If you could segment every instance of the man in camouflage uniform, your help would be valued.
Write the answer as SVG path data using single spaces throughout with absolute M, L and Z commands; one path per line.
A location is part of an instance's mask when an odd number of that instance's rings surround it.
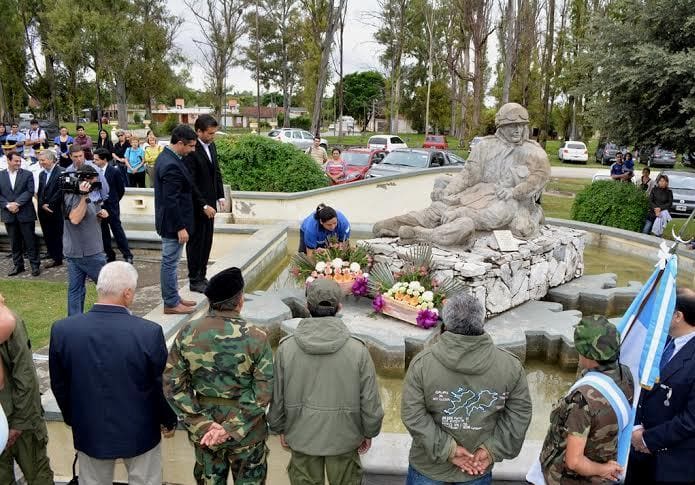
M 581 385 L 562 399 L 551 413 L 550 424 L 542 449 L 540 459 L 544 477 L 547 485 L 604 484 L 615 483 L 623 469 L 617 462 L 618 420 L 612 407 L 599 391 L 588 385 Z M 618 362 L 620 339 L 616 328 L 604 317 L 586 317 L 575 327 L 574 342 L 579 354 L 583 377 L 589 371 L 602 373 L 613 380 L 631 403 L 633 395 L 633 384 L 630 370 Z
M 0 484 L 11 485 L 15 483 L 14 470 L 14 461 L 17 462 L 23 473 L 28 485 L 53 485 L 53 475 L 47 454 L 47 446 L 48 436 L 41 403 L 38 378 L 34 367 L 30 341 L 23 320 L 14 315 L 15 325 L 13 330 L 0 345 L 0 360 L 2 380 L 0 384 L 0 403 L 7 417 L 9 428 L 8 442 L 0 457 Z M 0 294 L 0 307 L 4 317 L 11 313 L 4 305 L 4 300 Z
M 212 277 L 205 292 L 211 304 L 208 315 L 185 325 L 178 334 L 172 346 L 163 377 L 164 393 L 171 406 L 183 421 L 195 450 L 196 462 L 194 476 L 198 485 L 226 485 L 230 468 L 236 485 L 260 485 L 265 483 L 267 471 L 267 427 L 265 410 L 271 398 L 273 374 L 272 352 L 265 333 L 261 330 L 246 323 L 239 315 L 243 305 L 243 279 L 239 268 L 230 268 Z

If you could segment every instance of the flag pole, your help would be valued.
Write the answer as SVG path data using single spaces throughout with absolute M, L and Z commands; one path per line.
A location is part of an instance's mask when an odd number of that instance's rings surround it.
M 675 243 L 671 246 L 670 251 L 671 254 L 675 254 L 678 244 L 687 244 L 691 242 L 694 238 L 691 238 L 686 241 L 681 238 L 685 235 L 685 230 L 690 223 L 693 219 L 695 215 L 695 210 L 693 210 L 688 218 L 679 231 L 678 235 L 676 235 L 672 227 L 672 235 Z

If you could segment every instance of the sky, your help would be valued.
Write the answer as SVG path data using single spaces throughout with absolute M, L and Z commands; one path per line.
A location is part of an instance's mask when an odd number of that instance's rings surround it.
M 373 35 L 377 28 L 369 21 L 374 17 L 369 13 L 378 9 L 377 0 L 348 0 L 348 19 L 344 33 L 344 73 L 348 74 L 353 72 L 374 69 L 381 70 L 378 59 L 381 48 L 374 40 Z M 189 68 L 192 78 L 191 87 L 198 89 L 204 89 L 204 72 L 196 60 L 200 58 L 200 52 L 193 39 L 200 39 L 200 28 L 182 0 L 169 0 L 168 5 L 170 10 L 185 21 L 175 42 L 184 56 L 191 61 Z M 233 67 L 229 72 L 228 79 L 233 91 L 255 91 L 256 85 L 249 72 L 242 67 Z

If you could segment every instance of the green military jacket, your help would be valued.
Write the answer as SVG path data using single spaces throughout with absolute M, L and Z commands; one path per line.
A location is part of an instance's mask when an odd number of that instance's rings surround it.
M 273 375 L 272 351 L 265 333 L 259 328 L 249 325 L 235 312 L 210 310 L 206 317 L 190 322 L 180 330 L 171 348 L 163 377 L 164 394 L 170 405 L 187 428 L 191 441 L 198 444 L 213 422 L 220 423 L 232 438 L 222 446 L 237 447 L 248 446 L 265 440 L 267 436 L 265 410 L 271 399 Z
M 584 454 L 589 459 L 598 463 L 605 463 L 617 459 L 617 448 L 618 426 L 617 418 L 610 404 L 597 390 L 590 386 L 580 386 L 575 391 L 561 399 L 551 413 L 550 426 L 543 444 L 540 458 L 544 476 L 548 485 L 608 484 L 613 482 L 604 480 L 599 477 L 583 477 L 566 468 L 564 464 L 568 434 L 572 434 L 587 439 Z M 633 384 L 630 370 L 625 366 L 614 363 L 590 370 L 601 372 L 612 378 L 631 403 L 633 396 Z M 588 371 L 584 370 L 582 376 Z
M 31 346 L 25 324 L 22 319 L 15 315 L 16 327 L 9 339 L 0 345 L 0 360 L 4 368 L 5 379 L 4 386 L 0 393 L 0 402 L 8 420 L 9 428 L 23 431 L 32 430 L 45 430 L 38 378 L 33 361 Z

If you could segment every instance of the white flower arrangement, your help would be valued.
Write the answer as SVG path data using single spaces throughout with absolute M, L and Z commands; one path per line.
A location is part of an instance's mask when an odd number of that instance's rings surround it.
M 343 260 L 339 258 L 335 258 L 331 263 L 334 269 L 339 270 L 342 268 L 343 264 Z
M 307 276 L 306 283 L 307 285 L 310 284 L 315 281 L 315 278 L 311 276 L 309 276 L 308 278 Z
M 326 263 L 322 261 L 318 261 L 315 266 L 315 270 L 319 273 L 323 273 L 325 271 L 326 267 Z
M 422 298 L 424 302 L 428 302 L 430 303 L 433 301 L 434 297 L 434 295 L 432 291 L 426 291 L 422 294 Z
M 361 269 L 360 263 L 354 262 L 350 264 L 349 267 L 350 272 L 354 273 L 358 273 Z

